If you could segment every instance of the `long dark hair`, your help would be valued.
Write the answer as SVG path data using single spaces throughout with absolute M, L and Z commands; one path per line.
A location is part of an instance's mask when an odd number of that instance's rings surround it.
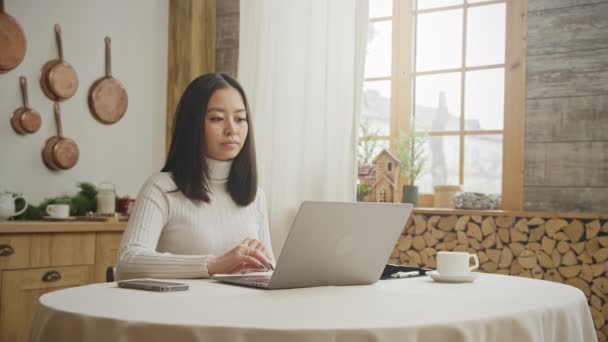
M 161 171 L 170 172 L 177 187 L 186 197 L 193 201 L 210 202 L 208 178 L 209 180 L 209 172 L 205 157 L 206 145 L 204 133 L 205 118 L 209 101 L 213 93 L 218 89 L 233 88 L 239 92 L 243 100 L 247 114 L 246 119 L 249 127 L 247 136 L 242 149 L 233 161 L 226 186 L 229 193 L 236 204 L 243 206 L 250 204 L 255 198 L 257 190 L 257 168 L 253 130 L 249 108 L 245 93 L 241 85 L 233 78 L 225 74 L 214 73 L 200 76 L 192 81 L 183 93 L 175 113 L 172 132 L 172 139 L 166 162 Z

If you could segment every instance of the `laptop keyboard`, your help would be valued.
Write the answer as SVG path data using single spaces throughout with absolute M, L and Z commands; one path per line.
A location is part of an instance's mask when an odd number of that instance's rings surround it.
M 256 276 L 242 276 L 244 277 L 239 277 L 238 279 L 246 281 L 259 283 L 268 284 L 270 281 L 270 277 Z

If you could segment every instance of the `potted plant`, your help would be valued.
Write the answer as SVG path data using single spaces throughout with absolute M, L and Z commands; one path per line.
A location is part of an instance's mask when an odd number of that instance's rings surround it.
M 357 164 L 359 176 L 371 170 L 371 165 L 369 164 L 372 159 L 377 147 L 378 143 L 377 137 L 379 136 L 379 131 L 369 125 L 369 123 L 366 119 L 361 121 L 359 128 L 359 139 L 357 149 Z M 372 191 L 373 187 L 365 184 L 359 179 L 357 186 L 357 201 L 363 201 L 368 194 Z
M 398 140 L 397 149 L 397 156 L 401 161 L 401 174 L 409 180 L 409 185 L 403 185 L 402 190 L 402 203 L 412 203 L 415 208 L 418 204 L 418 188 L 416 184 L 416 181 L 424 170 L 427 160 L 426 153 L 424 149 L 424 145 L 428 138 L 428 134 L 411 132 L 411 134 L 401 133 Z

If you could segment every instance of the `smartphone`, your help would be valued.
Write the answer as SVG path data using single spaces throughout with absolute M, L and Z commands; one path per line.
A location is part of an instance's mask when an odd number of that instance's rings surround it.
M 118 286 L 122 288 L 140 289 L 141 290 L 160 292 L 166 292 L 185 291 L 189 288 L 187 284 L 169 282 L 165 282 L 145 279 L 136 279 L 132 280 L 118 281 Z

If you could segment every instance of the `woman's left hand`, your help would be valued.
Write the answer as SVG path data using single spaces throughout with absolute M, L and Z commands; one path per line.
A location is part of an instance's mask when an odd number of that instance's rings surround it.
M 246 237 L 241 244 L 248 246 L 248 247 L 256 250 L 265 255 L 267 259 L 271 262 L 272 262 L 272 258 L 270 252 L 262 242 L 256 239 L 247 238 Z

